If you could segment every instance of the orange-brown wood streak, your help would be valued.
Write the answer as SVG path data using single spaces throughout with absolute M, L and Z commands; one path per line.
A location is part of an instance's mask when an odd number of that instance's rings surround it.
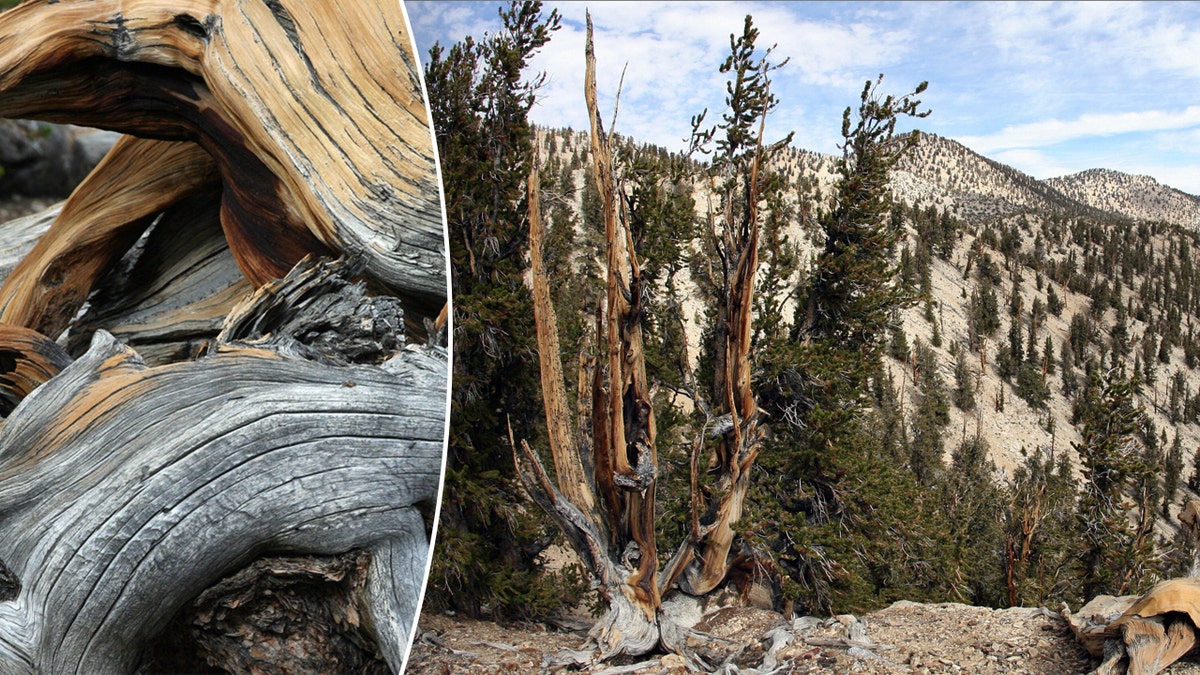
M 99 278 L 148 226 L 155 215 L 168 206 L 215 182 L 217 175 L 213 163 L 202 149 L 192 143 L 149 140 L 124 136 L 67 201 L 51 227 L 0 286 L 0 321 L 32 328 L 48 335 L 58 335 L 78 310 Z
M 392 0 L 359 0 L 352 12 L 337 4 L 302 0 L 256 3 L 227 0 L 182 0 L 167 5 L 151 0 L 65 0 L 54 3 L 27 3 L 0 16 L 0 114 L 88 124 L 161 139 L 196 141 L 215 158 L 226 187 L 223 222 L 239 267 L 256 284 L 282 275 L 306 254 L 348 253 L 365 256 L 369 273 L 434 316 L 446 299 L 442 225 L 431 138 L 415 60 L 400 5 Z

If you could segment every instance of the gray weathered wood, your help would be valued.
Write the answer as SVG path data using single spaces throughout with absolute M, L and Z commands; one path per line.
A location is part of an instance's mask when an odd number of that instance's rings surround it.
M 154 365 L 196 358 L 216 338 L 229 311 L 254 290 L 239 270 L 229 249 L 219 222 L 219 193 L 211 192 L 190 197 L 163 213 L 143 241 L 100 283 L 90 297 L 88 310 L 69 325 L 69 349 L 76 354 L 86 350 L 92 334 L 104 328 L 122 342 L 135 348 L 148 364 Z
M 151 368 L 105 333 L 98 333 L 89 352 L 25 399 L 0 428 L 0 559 L 17 586 L 15 596 L 0 603 L 0 673 L 130 673 L 142 646 L 187 601 L 224 574 L 271 550 L 331 553 L 366 547 L 373 555 L 366 608 L 391 667 L 398 669 L 421 588 L 427 548 L 425 523 L 415 504 L 436 497 L 441 460 L 445 404 L 446 362 L 438 356 L 408 349 L 382 367 L 335 367 L 287 358 L 267 350 L 230 347 L 197 362 Z

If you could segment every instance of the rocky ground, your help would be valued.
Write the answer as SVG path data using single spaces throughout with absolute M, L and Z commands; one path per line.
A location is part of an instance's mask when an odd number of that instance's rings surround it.
M 788 623 L 778 613 L 750 608 L 724 608 L 711 614 L 697 624 L 691 646 L 711 670 L 728 674 L 841 674 L 947 673 L 1054 675 L 1087 673 L 1099 663 L 1088 656 L 1058 614 L 1042 608 L 993 609 L 956 604 L 920 604 L 903 601 L 860 618 L 845 615 L 831 619 L 801 618 Z M 425 614 L 407 670 L 408 675 L 441 675 L 451 673 L 536 673 L 569 672 L 567 668 L 552 665 L 559 651 L 581 648 L 586 643 L 586 628 L 563 629 L 537 624 L 510 626 Z M 638 674 L 677 675 L 691 672 L 682 657 L 672 654 L 619 659 L 578 671 L 606 675 Z M 1193 654 L 1164 672 L 1173 675 L 1200 675 L 1200 655 Z
M 9 221 L 26 215 L 43 211 L 60 200 L 48 197 L 39 197 L 33 198 L 21 196 L 0 195 L 0 223 L 5 223 Z

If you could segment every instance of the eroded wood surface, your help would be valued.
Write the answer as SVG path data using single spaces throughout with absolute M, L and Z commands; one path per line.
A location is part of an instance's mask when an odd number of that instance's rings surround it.
M 421 586 L 427 548 L 425 523 L 415 504 L 436 497 L 442 451 L 446 362 L 415 352 L 405 352 L 383 368 L 330 366 L 285 358 L 267 350 L 233 348 L 198 362 L 148 368 L 132 352 L 101 332 L 87 354 L 24 400 L 0 429 L 0 561 L 19 582 L 16 598 L 0 604 L 0 673 L 87 673 L 130 672 L 140 648 L 179 607 L 225 573 L 270 550 L 335 553 L 363 546 L 379 557 L 368 593 L 373 624 L 390 662 L 401 656 Z
M 442 222 L 430 131 L 417 71 L 400 5 L 390 0 L 356 0 L 352 12 L 337 3 L 295 0 L 262 3 L 233 0 L 66 0 L 58 2 L 28 2 L 0 16 L 0 116 L 32 118 L 97 126 L 154 139 L 195 142 L 214 159 L 222 187 L 221 222 L 241 270 L 255 286 L 283 275 L 304 255 L 346 253 L 364 257 L 368 274 L 433 316 L 447 298 Z
M 14 326 L 0 332 L 0 674 L 129 673 L 157 662 L 150 645 L 172 644 L 171 626 L 198 625 L 243 636 L 236 644 L 213 641 L 197 652 L 213 666 L 256 672 L 323 672 L 339 663 L 400 670 L 429 552 L 430 503 L 436 497 L 442 460 L 448 378 L 446 349 L 405 336 L 405 326 L 431 326 L 448 301 L 443 228 L 428 118 L 403 12 L 395 0 L 356 0 L 351 6 L 307 0 L 32 0 L 0 15 L 0 115 L 103 127 L 126 134 L 58 211 L 0 230 L 0 320 Z M 255 634 L 256 614 L 200 616 L 214 607 L 253 601 L 249 587 L 270 589 L 263 612 L 281 611 L 290 618 Z M 332 593 L 323 599 L 294 587 L 321 581 Z

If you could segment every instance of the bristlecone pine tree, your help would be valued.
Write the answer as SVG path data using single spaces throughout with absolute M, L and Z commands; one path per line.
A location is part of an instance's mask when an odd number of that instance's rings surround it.
M 702 131 L 703 115 L 694 120 L 696 147 L 707 146 L 717 134 L 716 155 L 707 173 L 716 196 L 709 215 L 705 244 L 713 259 L 704 290 L 714 300 L 707 332 L 709 351 L 700 362 L 712 365 L 711 384 L 691 394 L 704 415 L 692 448 L 689 521 L 677 552 L 661 566 L 654 508 L 658 475 L 655 414 L 645 363 L 643 268 L 631 232 L 629 203 L 620 167 L 614 165 L 611 135 L 603 129 L 595 101 L 595 68 L 589 16 L 585 96 L 591 121 L 593 170 L 606 234 L 606 300 L 594 340 L 601 355 L 590 392 L 591 437 L 574 435 L 566 390 L 548 275 L 542 260 L 542 232 L 537 175 L 530 172 L 528 197 L 533 290 L 547 428 L 556 477 L 552 479 L 529 444 L 522 438 L 517 463 L 528 490 L 562 529 L 597 583 L 608 610 L 592 631 L 602 658 L 621 653 L 638 654 L 659 647 L 686 652 L 680 629 L 661 613 L 662 597 L 677 590 L 702 596 L 732 579 L 733 569 L 770 568 L 769 561 L 738 537 L 737 527 L 752 488 L 751 471 L 762 449 L 763 429 L 752 373 L 751 352 L 763 202 L 776 205 L 767 188 L 776 189 L 763 159 L 789 140 L 763 147 L 763 125 L 776 100 L 770 93 L 770 49 L 760 55 L 755 46 L 758 33 L 748 16 L 741 36 L 731 35 L 731 54 L 721 70 L 730 74 L 726 113 L 715 129 Z M 869 82 L 855 128 L 845 116 L 847 155 L 839 209 L 834 212 L 809 309 L 794 330 L 808 344 L 815 337 L 875 355 L 898 293 L 890 285 L 888 255 L 897 235 L 878 224 L 889 206 L 883 196 L 888 171 L 911 141 L 893 140 L 896 116 L 921 114 L 914 96 L 877 98 Z M 855 316 L 855 332 L 846 336 L 838 317 Z
M 720 128 L 727 134 L 717 145 L 724 163 L 719 165 L 722 199 L 711 235 L 722 259 L 715 324 L 717 371 L 713 388 L 716 418 L 718 445 L 710 462 L 714 485 L 700 489 L 699 469 L 704 437 L 698 435 L 692 459 L 692 524 L 680 549 L 660 573 L 654 510 L 657 478 L 656 423 L 646 371 L 642 324 L 644 281 L 629 221 L 629 207 L 618 166 L 614 166 L 611 134 L 604 131 L 596 104 L 595 67 L 589 16 L 585 95 L 591 120 L 593 171 L 601 200 L 606 239 L 606 302 L 596 341 L 604 355 L 595 371 L 591 393 L 591 445 L 571 434 L 555 320 L 541 250 L 541 227 L 535 177 L 530 176 L 530 226 L 534 295 L 547 426 L 557 481 L 553 484 L 524 441 L 522 467 L 529 490 L 565 532 L 598 584 L 610 610 L 593 631 L 604 657 L 620 653 L 640 654 L 659 646 L 683 651 L 682 632 L 660 613 L 662 596 L 678 581 L 685 590 L 703 595 L 724 581 L 730 568 L 734 531 L 749 484 L 749 472 L 758 453 L 758 418 L 750 381 L 749 347 L 758 244 L 760 185 L 761 125 L 774 100 L 769 93 L 769 73 L 773 66 L 755 55 L 757 32 L 748 16 L 742 36 L 731 36 L 732 54 L 721 71 L 733 73 L 728 102 L 731 108 Z M 702 143 L 713 135 L 698 131 Z

